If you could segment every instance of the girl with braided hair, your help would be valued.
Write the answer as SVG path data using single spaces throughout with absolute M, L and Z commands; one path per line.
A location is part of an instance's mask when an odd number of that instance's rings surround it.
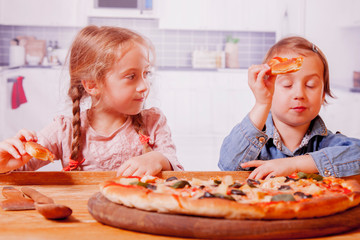
M 151 69 L 154 61 L 154 49 L 148 40 L 136 33 L 127 29 L 115 27 L 107 27 L 87 26 L 78 33 L 72 45 L 69 60 L 70 85 L 68 94 L 73 104 L 73 116 L 57 116 L 53 122 L 38 133 L 27 130 L 20 130 L 16 136 L 0 143 L 0 173 L 15 170 L 35 170 L 49 163 L 32 157 L 26 153 L 24 145 L 25 141 L 36 141 L 48 149 L 55 155 L 55 159 L 60 159 L 65 170 L 104 171 L 108 170 L 117 171 L 119 175 L 130 176 L 155 175 L 163 170 L 184 170 L 177 159 L 175 147 L 164 114 L 157 108 L 143 109 L 145 101 L 149 93 Z M 81 103 L 87 98 L 91 98 L 91 108 L 81 111 Z

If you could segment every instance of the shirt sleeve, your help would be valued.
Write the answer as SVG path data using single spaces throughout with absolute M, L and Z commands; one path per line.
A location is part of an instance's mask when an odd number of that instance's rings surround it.
M 220 152 L 220 157 L 218 165 L 221 170 L 226 171 L 230 171 L 245 170 L 239 165 L 242 163 L 253 160 L 257 159 L 262 149 L 266 143 L 268 139 L 268 137 L 265 132 L 259 130 L 254 126 L 249 117 L 248 114 L 242 121 L 234 127 L 228 136 L 224 140 Z
M 345 136 L 341 134 L 334 134 L 330 132 L 329 135 L 322 140 L 318 149 L 320 150 L 309 153 L 312 157 L 318 169 L 320 174 L 324 176 L 329 176 L 342 177 L 360 174 L 360 139 L 350 138 Z
M 160 109 L 156 108 L 152 108 L 143 111 L 144 121 L 149 133 L 150 138 L 154 140 L 154 144 L 153 150 L 160 152 L 167 158 L 173 169 L 173 170 L 177 171 L 184 170 L 183 166 L 179 162 L 176 155 L 176 148 L 171 136 L 171 132 L 169 127 L 167 124 L 167 120 L 165 116 Z

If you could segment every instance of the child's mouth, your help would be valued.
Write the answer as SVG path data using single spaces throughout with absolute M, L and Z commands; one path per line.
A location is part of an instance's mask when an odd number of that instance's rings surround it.
M 302 112 L 306 110 L 306 107 L 300 106 L 298 107 L 291 108 L 295 111 L 298 112 Z

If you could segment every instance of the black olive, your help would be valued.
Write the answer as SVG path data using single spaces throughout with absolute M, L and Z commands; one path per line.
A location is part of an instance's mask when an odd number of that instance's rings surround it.
M 205 192 L 203 196 L 199 197 L 199 199 L 208 198 L 215 198 L 216 196 L 208 192 Z
M 232 189 L 230 193 L 233 195 L 237 195 L 246 196 L 246 195 L 243 191 L 235 189 Z
M 171 181 L 179 179 L 178 178 L 174 176 L 168 178 L 167 177 L 166 182 Z
M 291 190 L 292 188 L 288 185 L 282 185 L 277 189 L 280 190 Z
M 312 198 L 312 195 L 310 194 L 306 195 L 305 193 L 301 192 L 295 192 L 294 195 L 297 196 L 298 196 L 303 199 Z
M 200 186 L 199 187 L 200 191 L 201 190 L 205 188 L 205 187 L 206 186 L 202 185 Z
M 235 188 L 239 188 L 243 185 L 241 183 L 235 182 L 235 183 L 229 186 L 230 187 Z
M 295 182 L 299 180 L 300 179 L 289 178 L 291 177 L 286 176 L 286 180 L 284 181 L 285 183 L 290 181 L 294 181 Z
M 214 183 L 218 185 L 221 184 L 222 181 L 220 180 L 214 180 Z
M 258 186 L 255 186 L 260 184 L 260 182 L 258 180 L 254 179 L 247 179 L 247 183 L 251 188 L 255 188 Z
M 220 194 L 218 193 L 212 194 L 208 192 L 205 192 L 203 196 L 199 197 L 199 199 L 210 198 L 217 198 L 224 199 L 228 200 L 235 201 L 235 200 L 232 196 Z
M 148 184 L 147 183 L 146 188 L 153 190 L 156 190 L 157 188 L 157 186 L 156 185 Z

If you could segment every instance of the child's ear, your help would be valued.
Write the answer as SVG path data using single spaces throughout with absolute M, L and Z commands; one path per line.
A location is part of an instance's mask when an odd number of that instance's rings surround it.
M 99 90 L 98 86 L 95 81 L 91 80 L 83 80 L 81 81 L 83 86 L 85 90 L 89 95 L 94 96 L 99 94 Z

